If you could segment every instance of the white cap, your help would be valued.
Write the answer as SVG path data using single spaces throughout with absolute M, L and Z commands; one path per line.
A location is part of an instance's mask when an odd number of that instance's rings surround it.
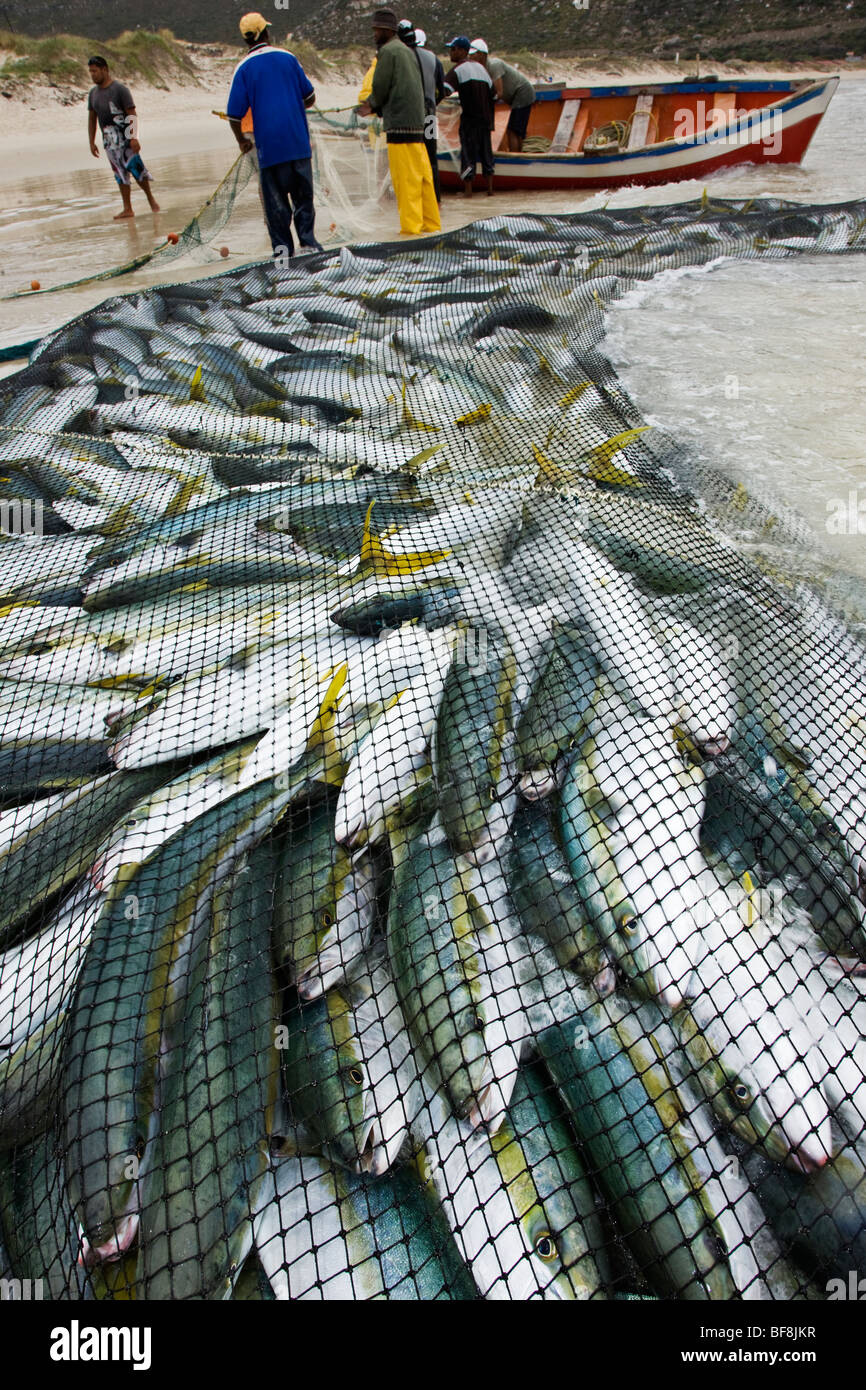
M 426 43 L 426 31 L 416 27 L 415 31 L 416 39 L 416 47 L 423 47 Z
M 487 43 L 481 38 L 473 40 L 470 49 L 470 53 L 474 52 L 489 53 L 489 49 Z

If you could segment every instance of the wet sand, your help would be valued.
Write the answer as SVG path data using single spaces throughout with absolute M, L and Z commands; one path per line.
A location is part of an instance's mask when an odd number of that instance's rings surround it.
M 35 278 L 45 289 L 120 265 L 164 245 L 168 232 L 180 232 L 207 200 L 238 154 L 228 124 L 211 113 L 224 107 L 236 54 L 210 59 L 201 84 L 167 91 L 135 86 L 143 152 L 162 211 L 154 216 L 137 188 L 133 189 L 134 220 L 117 223 L 113 219 L 121 204 L 103 152 L 94 160 L 87 145 L 85 105 L 61 106 L 49 90 L 34 89 L 27 101 L 0 101 L 0 145 L 6 157 L 0 163 L 0 298 L 26 291 Z M 109 296 L 165 282 L 194 278 L 268 255 L 269 249 L 254 178 L 237 201 L 231 220 L 211 246 L 154 261 L 137 272 L 73 289 L 9 299 L 3 304 L 0 348 L 35 339 Z M 827 201 L 866 193 L 863 141 L 851 139 L 850 115 L 866 101 L 866 73 L 849 72 L 817 133 L 803 168 L 778 166 L 733 170 L 711 180 L 718 197 L 771 192 L 804 201 Z M 358 239 L 394 239 L 398 234 L 394 200 L 375 201 L 369 169 L 365 187 L 342 186 L 329 160 L 342 161 L 342 174 L 357 161 L 357 146 L 335 139 L 324 142 L 317 201 L 317 233 L 326 245 Z M 677 201 L 697 196 L 702 186 L 688 181 L 652 189 L 627 189 L 614 194 L 534 193 L 444 198 L 442 225 L 448 230 L 494 214 L 540 211 L 572 211 L 609 201 L 618 205 Z M 318 107 L 346 111 L 356 101 L 357 78 L 351 84 L 317 83 Z M 641 70 L 627 71 L 627 80 L 659 80 L 677 70 L 649 63 Z M 609 72 L 579 73 L 579 81 L 623 79 L 621 67 Z M 0 364 L 3 375 L 21 365 L 20 361 Z M 216 249 L 225 243 L 230 257 L 221 260 Z M 566 60 L 554 76 L 569 77 Z

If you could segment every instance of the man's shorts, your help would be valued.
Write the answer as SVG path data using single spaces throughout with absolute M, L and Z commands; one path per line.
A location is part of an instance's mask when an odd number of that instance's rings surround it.
M 139 183 L 152 177 L 144 165 L 140 154 L 131 152 L 128 147 L 111 148 L 106 147 L 105 152 L 115 176 L 118 185 L 130 185 L 133 176 Z
M 494 171 L 494 160 L 491 142 L 491 132 L 486 125 L 469 124 L 463 119 L 460 126 L 461 166 L 461 179 L 465 180 L 474 177 L 477 163 L 481 165 L 483 175 L 492 175 Z
M 507 125 L 507 130 L 511 131 L 522 139 L 526 136 L 529 118 L 532 108 L 532 103 L 519 107 L 512 107 Z

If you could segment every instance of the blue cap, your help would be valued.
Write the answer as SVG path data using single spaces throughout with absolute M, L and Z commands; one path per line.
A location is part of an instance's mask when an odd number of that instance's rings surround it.
M 464 48 L 468 51 L 471 46 L 469 38 L 464 35 L 459 35 L 449 40 L 445 40 L 445 45 L 448 49 L 459 48 Z

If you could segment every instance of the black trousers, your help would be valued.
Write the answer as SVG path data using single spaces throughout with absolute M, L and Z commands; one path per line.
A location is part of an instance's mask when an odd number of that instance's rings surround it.
M 314 235 L 315 214 L 313 192 L 312 161 L 308 159 L 287 161 L 260 169 L 261 188 L 266 220 L 274 252 L 285 246 L 289 255 L 295 254 L 292 235 L 292 220 L 301 246 L 322 250 Z
M 491 141 L 491 131 L 487 125 L 470 123 L 463 117 L 460 124 L 461 170 L 461 177 L 464 181 L 475 176 L 476 164 L 481 164 L 483 175 L 492 175 L 494 171 L 494 160 Z

